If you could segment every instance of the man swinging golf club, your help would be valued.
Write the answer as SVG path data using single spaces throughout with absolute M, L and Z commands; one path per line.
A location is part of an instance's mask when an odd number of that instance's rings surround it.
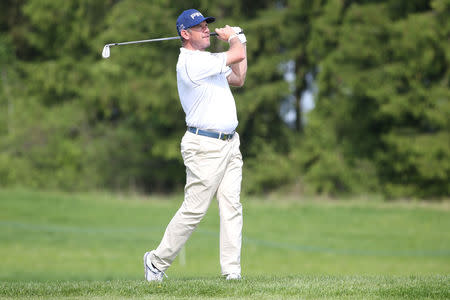
M 229 86 L 240 86 L 244 84 L 247 69 L 246 48 L 246 39 L 240 28 L 227 26 L 215 30 L 219 39 L 230 44 L 228 51 L 220 53 L 211 53 L 204 50 L 210 46 L 210 30 L 207 25 L 215 21 L 213 17 L 205 17 L 196 9 L 190 9 L 181 13 L 176 24 L 178 33 L 182 41 L 177 66 L 177 85 L 181 104 L 186 115 L 187 130 L 181 141 L 181 152 L 186 168 L 186 181 L 184 201 L 170 222 L 158 247 L 144 255 L 145 276 L 148 281 L 162 281 L 163 277 L 181 249 L 206 213 L 212 199 L 216 195 L 218 201 L 220 216 L 220 262 L 222 275 L 228 280 L 241 279 L 240 257 L 242 234 L 242 207 L 240 201 L 243 162 L 239 147 L 240 143 L 238 134 L 235 130 L 238 124 L 235 102 Z

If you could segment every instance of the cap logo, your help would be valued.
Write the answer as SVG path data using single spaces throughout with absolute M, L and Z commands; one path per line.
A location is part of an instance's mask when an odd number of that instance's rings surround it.
M 193 19 L 196 17 L 201 16 L 199 17 L 203 17 L 203 16 L 200 12 L 196 12 L 192 14 L 189 16 Z

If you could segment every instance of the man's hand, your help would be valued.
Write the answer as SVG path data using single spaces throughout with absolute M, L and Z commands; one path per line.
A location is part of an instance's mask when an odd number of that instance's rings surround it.
M 243 31 L 240 27 L 232 27 L 232 29 L 236 32 L 234 33 L 238 34 L 238 37 L 241 43 L 245 43 L 247 42 L 246 37 L 244 33 L 240 33 Z
M 228 41 L 231 36 L 236 35 L 235 30 L 234 32 L 233 28 L 228 25 L 224 26 L 226 27 L 220 28 L 216 28 L 215 31 L 218 35 L 217 38 L 223 41 Z

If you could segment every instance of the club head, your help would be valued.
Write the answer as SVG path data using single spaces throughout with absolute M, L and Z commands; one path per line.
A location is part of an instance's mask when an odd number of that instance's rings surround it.
M 104 46 L 102 53 L 102 57 L 105 58 L 109 58 L 110 56 L 110 48 L 108 44 Z

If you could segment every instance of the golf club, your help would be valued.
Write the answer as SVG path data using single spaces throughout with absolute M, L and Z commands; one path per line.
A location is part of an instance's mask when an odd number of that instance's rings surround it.
M 110 48 L 111 46 L 115 46 L 133 44 L 162 41 L 180 39 L 180 38 L 181 37 L 177 36 L 175 37 L 159 38 L 153 39 L 134 41 L 115 43 L 106 44 L 103 49 L 102 53 L 102 57 L 105 58 L 109 58 L 110 56 Z M 211 35 L 209 36 L 217 36 L 218 34 L 214 32 L 209 34 Z M 239 34 L 243 33 L 243 31 L 242 30 Z

